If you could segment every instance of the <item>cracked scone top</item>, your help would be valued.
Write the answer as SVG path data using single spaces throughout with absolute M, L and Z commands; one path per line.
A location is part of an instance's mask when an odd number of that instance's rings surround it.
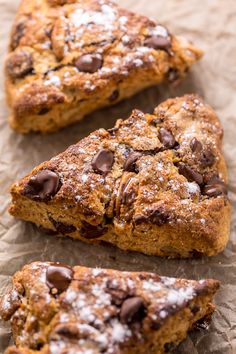
M 22 0 L 12 31 L 9 54 L 6 61 L 6 86 L 9 104 L 11 108 L 10 124 L 13 128 L 22 133 L 27 133 L 31 131 L 52 132 L 79 120 L 87 114 L 99 108 L 113 104 L 149 86 L 160 83 L 165 80 L 171 82 L 179 80 L 196 60 L 201 57 L 202 52 L 183 39 L 174 36 L 163 26 L 148 18 L 120 8 L 114 2 L 107 0 L 77 0 L 73 1 L 31 0 Z
M 160 354 L 169 352 L 186 337 L 187 331 L 193 328 L 201 319 L 210 317 L 214 309 L 212 299 L 219 286 L 219 282 L 214 280 L 202 280 L 198 281 L 161 277 L 155 274 L 140 272 L 136 273 L 94 268 L 93 269 L 77 266 L 73 268 L 57 263 L 37 262 L 26 266 L 13 277 L 13 287 L 3 299 L 0 305 L 0 313 L 5 320 L 11 319 L 11 323 L 15 345 L 7 350 L 6 354 L 28 354 L 32 353 L 53 354 L 98 354 L 102 353 L 111 354 L 142 354 L 147 353 Z
M 134 250 L 148 254 L 175 257 L 191 257 L 197 255 L 214 255 L 223 250 L 228 240 L 230 215 L 230 205 L 227 195 L 227 172 L 221 149 L 223 131 L 214 111 L 195 95 L 187 95 L 182 97 L 168 100 L 158 106 L 152 114 L 145 114 L 140 111 L 134 111 L 128 120 L 118 120 L 116 126 L 109 130 L 99 129 L 57 156 L 35 168 L 32 172 L 12 187 L 12 203 L 10 209 L 11 214 L 21 219 L 32 222 L 53 234 L 68 235 L 74 238 L 93 243 L 104 241 L 114 244 L 125 250 Z

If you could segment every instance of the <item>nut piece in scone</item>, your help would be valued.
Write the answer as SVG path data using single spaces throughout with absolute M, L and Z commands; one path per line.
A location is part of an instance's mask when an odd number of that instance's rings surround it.
M 182 97 L 168 100 L 158 106 L 152 115 L 135 110 L 128 120 L 119 120 L 114 128 L 109 130 L 100 129 L 66 150 L 65 152 L 38 166 L 28 175 L 12 187 L 12 203 L 9 212 L 17 218 L 32 222 L 54 234 L 65 235 L 88 242 L 94 243 L 104 241 L 111 243 L 125 250 L 132 250 L 154 255 L 176 257 L 212 256 L 223 250 L 228 240 L 230 219 L 230 205 L 227 195 L 227 171 L 221 145 L 223 132 L 220 123 L 213 110 L 195 95 L 187 95 Z
M 6 60 L 5 70 L 6 74 L 6 87 L 9 105 L 11 109 L 9 121 L 12 128 L 22 133 L 28 133 L 34 131 L 45 133 L 52 132 L 78 121 L 91 112 L 97 109 L 114 104 L 126 98 L 147 87 L 158 84 L 164 81 L 177 82 L 182 78 L 191 66 L 202 56 L 202 52 L 184 39 L 174 36 L 162 25 L 144 16 L 136 14 L 121 8 L 112 1 L 106 0 L 78 0 L 74 1 L 38 0 L 22 0 L 21 4 L 12 29 L 9 54 Z
M 11 320 L 11 323 L 15 346 L 7 349 L 6 354 L 63 354 L 67 353 L 80 354 L 99 354 L 103 353 L 138 354 L 152 353 L 157 354 L 167 353 L 180 343 L 186 336 L 188 331 L 194 328 L 203 319 L 209 319 L 214 310 L 212 303 L 213 297 L 219 286 L 219 281 L 208 279 L 199 281 L 162 277 L 152 273 L 136 272 L 123 272 L 112 270 L 76 266 L 72 268 L 60 263 L 38 262 L 26 266 L 14 275 L 12 289 L 4 296 L 0 305 L 0 313 L 4 320 Z

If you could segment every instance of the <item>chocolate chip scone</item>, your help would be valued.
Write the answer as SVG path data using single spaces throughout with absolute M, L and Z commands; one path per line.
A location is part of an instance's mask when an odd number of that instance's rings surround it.
M 0 307 L 0 312 L 4 320 L 11 320 L 11 324 L 16 347 L 10 348 L 5 353 L 24 354 L 28 353 L 57 354 L 98 354 L 102 353 L 113 354 L 143 354 L 148 353 L 159 354 L 166 353 L 186 337 L 188 330 L 192 329 L 202 318 L 210 318 L 213 311 L 212 299 L 219 286 L 219 282 L 214 280 L 203 280 L 199 281 L 161 277 L 155 274 L 140 272 L 136 273 L 94 268 L 93 269 L 77 266 L 73 268 L 57 263 L 37 262 L 26 266 L 13 277 L 13 287 L 2 300 Z
M 13 128 L 22 133 L 37 131 L 46 133 L 55 131 L 79 120 L 89 113 L 99 108 L 110 105 L 130 96 L 143 89 L 166 80 L 171 82 L 179 80 L 191 66 L 195 62 L 201 57 L 202 52 L 186 41 L 173 35 L 163 26 L 148 18 L 120 8 L 111 0 L 23 0 L 19 9 L 12 31 L 10 47 L 10 53 L 6 61 L 6 86 L 9 104 L 11 108 L 10 124 Z
M 228 240 L 230 215 L 230 204 L 227 198 L 227 173 L 224 158 L 221 151 L 222 131 L 220 123 L 213 110 L 194 95 L 187 95 L 180 98 L 167 100 L 156 108 L 154 114 L 145 114 L 136 110 L 126 121 L 118 120 L 115 128 L 108 130 L 100 129 L 59 155 L 40 165 L 18 183 L 14 184 L 11 191 L 13 200 L 10 209 L 11 214 L 21 219 L 32 222 L 54 234 L 66 235 L 88 242 L 107 241 L 125 250 L 135 250 L 148 254 L 175 257 L 189 257 L 197 255 L 214 255 L 223 250 Z

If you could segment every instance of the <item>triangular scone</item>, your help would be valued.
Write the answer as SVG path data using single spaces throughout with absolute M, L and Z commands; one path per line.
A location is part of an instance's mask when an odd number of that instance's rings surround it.
M 6 62 L 6 89 L 11 109 L 10 124 L 13 128 L 22 133 L 27 133 L 31 131 L 52 132 L 80 120 L 87 114 L 101 107 L 108 106 L 128 97 L 145 88 L 159 83 L 166 80 L 171 82 L 180 80 L 194 62 L 201 58 L 202 52 L 191 44 L 170 34 L 166 28 L 147 17 L 136 14 L 118 7 L 113 1 L 105 0 L 76 0 L 72 1 L 52 0 L 23 0 L 20 7 L 13 27 L 10 46 L 10 53 Z
M 123 354 L 166 353 L 181 342 L 186 336 L 188 331 L 193 328 L 201 319 L 209 318 L 214 310 L 212 299 L 219 286 L 218 281 L 208 279 L 199 281 L 161 277 L 152 273 L 136 272 L 122 272 L 115 270 L 93 269 L 77 266 L 73 268 L 59 263 L 37 262 L 26 266 L 13 277 L 13 289 L 3 298 L 0 308 L 0 313 L 5 320 L 11 320 L 14 342 L 19 350 L 12 348 L 7 350 L 8 354 L 12 353 L 73 354 Z
M 109 130 L 100 129 L 59 155 L 35 168 L 32 172 L 12 187 L 13 200 L 10 209 L 11 214 L 24 220 L 30 221 L 56 234 L 66 235 L 89 242 L 107 241 L 125 250 L 134 250 L 155 255 L 177 257 L 189 257 L 202 254 L 211 256 L 223 250 L 228 240 L 230 213 L 230 206 L 227 196 L 227 172 L 221 150 L 222 136 L 222 128 L 213 110 L 194 95 L 187 95 L 180 98 L 167 100 L 156 108 L 153 115 L 136 111 L 125 121 L 119 120 L 114 128 Z

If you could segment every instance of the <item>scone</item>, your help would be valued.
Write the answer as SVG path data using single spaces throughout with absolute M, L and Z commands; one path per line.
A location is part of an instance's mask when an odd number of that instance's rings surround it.
M 201 99 L 193 95 L 187 95 L 180 98 L 170 99 L 158 106 L 153 114 L 145 114 L 140 111 L 134 111 L 128 120 L 118 120 L 114 128 L 109 130 L 99 129 L 61 154 L 38 166 L 28 175 L 12 187 L 12 204 L 9 212 L 18 218 L 32 222 L 53 234 L 68 235 L 74 238 L 93 243 L 104 241 L 114 244 L 125 250 L 132 250 L 154 255 L 176 257 L 191 257 L 197 255 L 213 256 L 224 249 L 228 239 L 230 215 L 230 204 L 227 198 L 227 171 L 221 148 L 223 132 L 220 123 L 212 109 L 203 103 Z
M 166 353 L 186 337 L 188 330 L 192 329 L 201 319 L 209 318 L 214 310 L 212 299 L 219 286 L 219 282 L 211 279 L 197 281 L 164 277 L 151 273 L 140 272 L 136 273 L 94 268 L 93 269 L 77 266 L 73 268 L 59 263 L 37 262 L 26 266 L 13 277 L 13 288 L 4 297 L 0 306 L 0 312 L 4 320 L 11 320 L 13 335 L 16 347 L 7 349 L 6 353 L 24 354 L 28 353 L 57 354 L 101 354 L 123 354 L 157 354 Z
M 203 52 L 185 40 L 174 36 L 163 26 L 148 18 L 120 8 L 111 0 L 22 0 L 11 34 L 10 51 L 6 61 L 6 87 L 9 105 L 11 109 L 9 121 L 12 128 L 22 133 L 28 133 L 34 131 L 46 133 L 55 131 L 79 120 L 89 113 L 102 107 L 108 106 L 128 97 L 145 88 L 159 83 L 166 80 L 170 82 L 178 81 L 201 56 Z

